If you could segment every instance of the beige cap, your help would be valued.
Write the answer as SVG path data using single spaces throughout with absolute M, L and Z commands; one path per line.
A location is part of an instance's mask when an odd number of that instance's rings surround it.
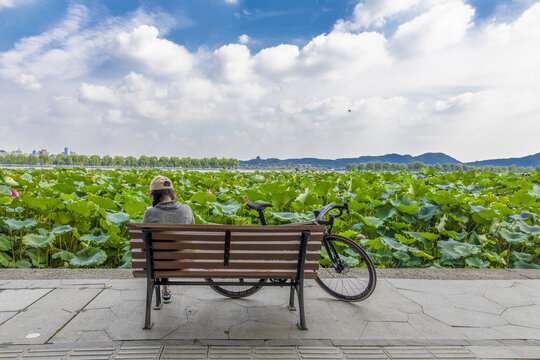
M 171 180 L 164 176 L 160 175 L 159 175 L 152 179 L 152 180 L 150 184 L 150 191 L 157 190 L 171 189 L 172 190 L 173 188 Z

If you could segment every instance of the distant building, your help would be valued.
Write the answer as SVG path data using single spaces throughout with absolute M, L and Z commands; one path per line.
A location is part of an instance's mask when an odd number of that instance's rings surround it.
M 65 147 L 63 153 L 61 153 L 65 156 L 68 156 L 69 155 L 68 148 L 69 147 Z
M 19 155 L 23 154 L 20 148 L 18 148 L 18 149 L 11 152 L 11 154 L 15 155 Z
M 0 150 L 0 156 L 5 156 L 7 153 L 5 150 Z
M 49 155 L 49 153 L 46 149 L 42 149 L 38 151 L 38 155 L 45 154 L 45 155 Z
M 71 151 L 70 150 L 69 155 L 76 155 L 76 152 Z

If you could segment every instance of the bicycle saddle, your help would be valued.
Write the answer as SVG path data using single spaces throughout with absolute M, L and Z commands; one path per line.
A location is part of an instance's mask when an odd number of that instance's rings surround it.
M 272 207 L 274 206 L 270 203 L 262 203 L 246 202 L 247 207 L 257 211 L 262 210 L 268 207 Z

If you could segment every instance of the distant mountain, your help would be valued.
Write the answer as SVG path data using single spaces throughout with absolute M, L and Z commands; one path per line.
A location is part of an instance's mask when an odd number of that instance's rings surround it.
M 536 154 L 523 157 L 519 158 L 511 158 L 497 159 L 469 162 L 466 164 L 474 166 L 484 166 L 488 165 L 495 166 L 508 166 L 515 165 L 518 167 L 522 166 L 527 167 L 535 167 L 540 165 L 540 153 L 536 153 Z
M 260 157 L 245 161 L 239 161 L 239 166 L 246 168 L 288 167 L 310 167 L 326 169 L 345 169 L 348 164 L 353 164 L 373 162 L 383 162 L 403 164 L 409 164 L 415 162 L 421 162 L 429 165 L 442 164 L 461 164 L 463 163 L 450 156 L 443 153 L 426 153 L 418 156 L 402 155 L 393 153 L 379 156 L 362 156 L 355 158 L 326 159 L 310 158 L 276 159 L 278 158 L 261 159 Z M 496 166 L 510 166 L 512 165 L 528 167 L 530 166 L 535 167 L 540 164 L 540 153 L 520 158 L 499 159 L 471 162 L 465 164 L 479 166 L 491 165 Z
M 419 161 L 425 164 L 460 164 L 461 162 L 443 153 L 427 153 L 417 156 L 393 154 L 389 154 L 378 156 L 363 156 L 356 158 L 325 159 L 311 158 L 297 158 L 280 160 L 276 158 L 262 159 L 260 157 L 245 161 L 239 161 L 239 166 L 252 168 L 263 167 L 293 167 L 297 166 L 310 167 L 329 169 L 345 169 L 346 165 L 354 163 L 382 162 L 407 164 Z

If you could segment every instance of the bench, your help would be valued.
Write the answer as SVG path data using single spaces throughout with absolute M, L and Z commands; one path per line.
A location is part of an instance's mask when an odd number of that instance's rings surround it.
M 241 280 L 243 286 L 290 286 L 289 309 L 294 311 L 294 291 L 297 293 L 300 312 L 299 329 L 306 330 L 303 289 L 304 279 L 316 279 L 319 264 L 321 244 L 326 226 L 317 225 L 257 226 L 161 224 L 149 223 L 127 223 L 131 240 L 133 273 L 135 277 L 147 277 L 146 309 L 144 330 L 152 327 L 151 318 L 152 297 L 155 290 L 156 298 L 155 310 L 161 308 L 161 298 L 160 285 L 200 285 L 225 286 L 238 285 Z M 275 280 L 262 282 L 261 279 Z

